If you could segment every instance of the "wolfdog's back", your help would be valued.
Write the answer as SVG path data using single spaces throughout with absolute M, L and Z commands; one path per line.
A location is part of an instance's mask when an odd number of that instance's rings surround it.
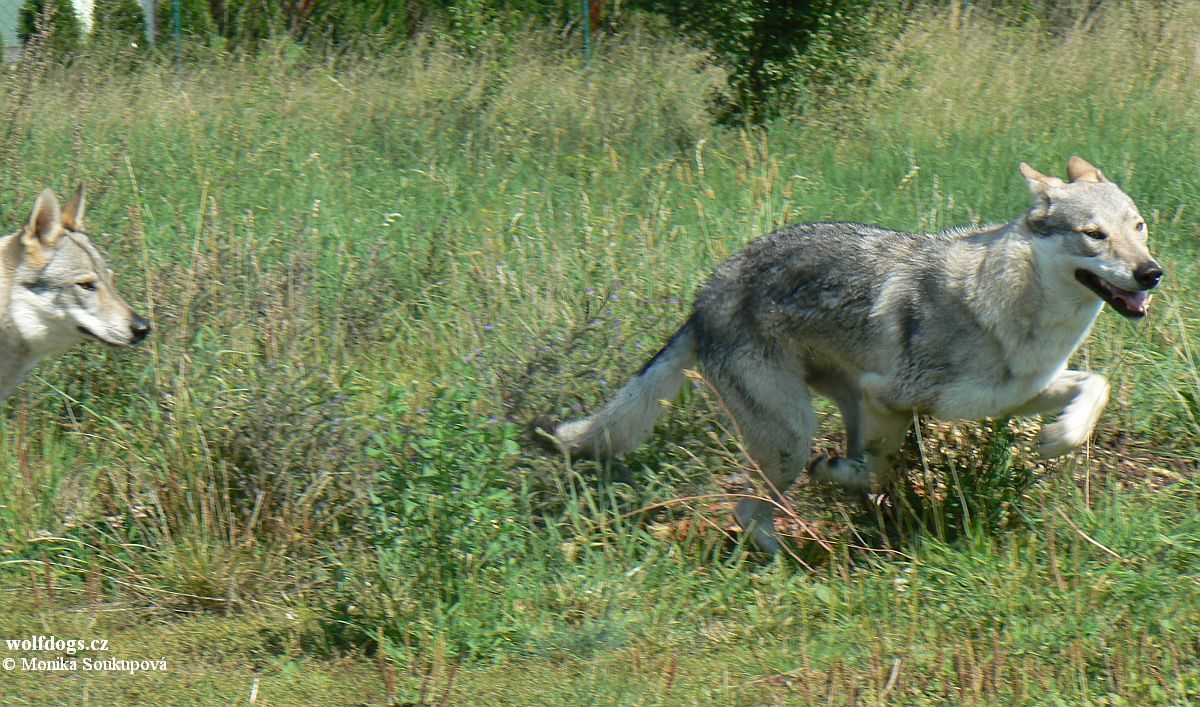
M 758 349 L 796 342 L 818 357 L 826 347 L 837 350 L 823 353 L 843 358 L 847 352 L 879 345 L 880 335 L 870 317 L 888 280 L 900 278 L 930 290 L 941 260 L 938 252 L 961 236 L 960 232 L 912 233 L 853 223 L 813 223 L 786 227 L 753 242 L 721 264 L 697 296 L 696 311 L 702 350 L 748 347 Z

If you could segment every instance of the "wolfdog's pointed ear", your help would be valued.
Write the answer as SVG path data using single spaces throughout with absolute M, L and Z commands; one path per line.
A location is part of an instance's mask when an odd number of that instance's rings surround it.
M 28 223 L 22 235 L 21 239 L 27 250 L 44 249 L 54 248 L 61 234 L 62 216 L 58 199 L 50 189 L 46 189 L 38 197 Z
M 1068 177 L 1071 182 L 1102 182 L 1107 181 L 1103 174 L 1095 167 L 1083 159 L 1077 156 L 1070 156 L 1068 164 Z
M 62 222 L 63 226 L 72 231 L 83 231 L 83 217 L 86 205 L 86 200 L 85 185 L 80 183 L 74 195 L 64 208 L 62 214 Z
M 1048 204 L 1050 200 L 1049 191 L 1066 185 L 1061 179 L 1051 176 L 1044 175 L 1031 167 L 1026 162 L 1021 162 L 1019 167 L 1021 175 L 1025 178 L 1036 202 L 1041 202 Z
M 1036 193 L 1044 192 L 1047 188 L 1055 188 L 1065 186 L 1065 183 L 1060 179 L 1056 177 L 1044 175 L 1031 167 L 1023 161 L 1020 165 L 1020 171 L 1022 175 L 1028 182 L 1031 190 Z
M 1061 179 L 1055 177 L 1042 174 L 1025 163 L 1021 162 L 1019 167 L 1021 175 L 1026 179 L 1032 198 L 1032 207 L 1025 220 L 1033 230 L 1040 232 L 1044 230 L 1044 220 L 1048 213 L 1052 199 L 1051 192 L 1066 185 Z

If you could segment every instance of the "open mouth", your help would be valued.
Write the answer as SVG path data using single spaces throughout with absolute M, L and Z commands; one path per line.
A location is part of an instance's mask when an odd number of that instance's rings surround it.
M 1083 270 L 1075 270 L 1076 279 L 1094 292 L 1121 315 L 1131 319 L 1138 319 L 1146 316 L 1152 296 L 1147 291 L 1130 291 L 1119 288 L 1109 283 L 1091 272 Z
M 120 344 L 115 344 L 97 335 L 85 326 L 80 325 L 76 328 L 87 337 L 95 341 L 111 346 L 120 346 Z

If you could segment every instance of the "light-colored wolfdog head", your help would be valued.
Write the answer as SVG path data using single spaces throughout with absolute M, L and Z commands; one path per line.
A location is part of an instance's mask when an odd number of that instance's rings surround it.
M 57 196 L 49 189 L 42 192 L 25 227 L 10 240 L 8 258 L 13 265 L 8 316 L 23 343 L 34 354 L 56 353 L 89 339 L 116 346 L 124 346 L 142 341 L 150 331 L 149 322 L 132 310 L 116 289 L 112 272 L 101 253 L 92 245 L 82 226 L 86 194 L 82 184 L 65 208 L 60 208 Z
M 1150 299 L 1148 292 L 1158 284 L 1164 273 L 1147 249 L 1147 227 L 1132 200 L 1097 169 L 1079 157 L 1071 157 L 1068 166 L 1069 183 L 1040 173 L 1022 162 L 1019 170 L 1028 182 L 1033 198 L 1033 206 L 1025 217 L 1025 225 L 1039 236 L 1039 250 L 1052 252 L 1048 260 L 1068 278 L 1073 277 L 1080 287 L 1089 290 L 1125 317 L 1136 319 L 1146 315 Z

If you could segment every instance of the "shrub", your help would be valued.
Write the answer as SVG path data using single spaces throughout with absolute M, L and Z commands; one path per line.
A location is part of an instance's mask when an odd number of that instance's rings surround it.
M 832 0 L 798 3 L 787 0 L 734 0 L 720 3 L 709 0 L 635 0 L 634 6 L 663 15 L 688 38 L 699 39 L 713 51 L 718 61 L 730 70 L 731 100 L 724 103 L 724 120 L 736 118 L 758 122 L 792 111 L 807 100 L 812 88 L 855 77 L 859 58 L 895 23 L 880 22 L 884 13 L 862 0 L 839 2 Z
M 96 4 L 93 20 L 92 41 L 99 44 L 125 48 L 135 47 L 140 48 L 147 46 L 146 36 L 147 24 L 144 11 L 137 0 L 103 0 Z
M 473 615 L 446 609 L 488 601 L 489 592 L 479 588 L 503 586 L 509 576 L 519 572 L 522 559 L 528 559 L 530 532 L 518 493 L 512 489 L 511 471 L 520 454 L 515 426 L 471 412 L 481 392 L 473 385 L 441 390 L 426 410 L 417 411 L 426 418 L 409 427 L 399 423 L 378 438 L 375 454 L 382 464 L 374 499 L 380 576 L 377 581 L 394 613 L 385 633 L 398 644 L 420 642 L 430 631 L 448 637 L 455 651 L 486 652 L 504 639 L 503 631 L 481 632 Z M 399 420 L 413 419 L 401 403 L 391 402 L 389 418 Z M 369 623 L 362 627 L 369 633 L 376 624 Z

